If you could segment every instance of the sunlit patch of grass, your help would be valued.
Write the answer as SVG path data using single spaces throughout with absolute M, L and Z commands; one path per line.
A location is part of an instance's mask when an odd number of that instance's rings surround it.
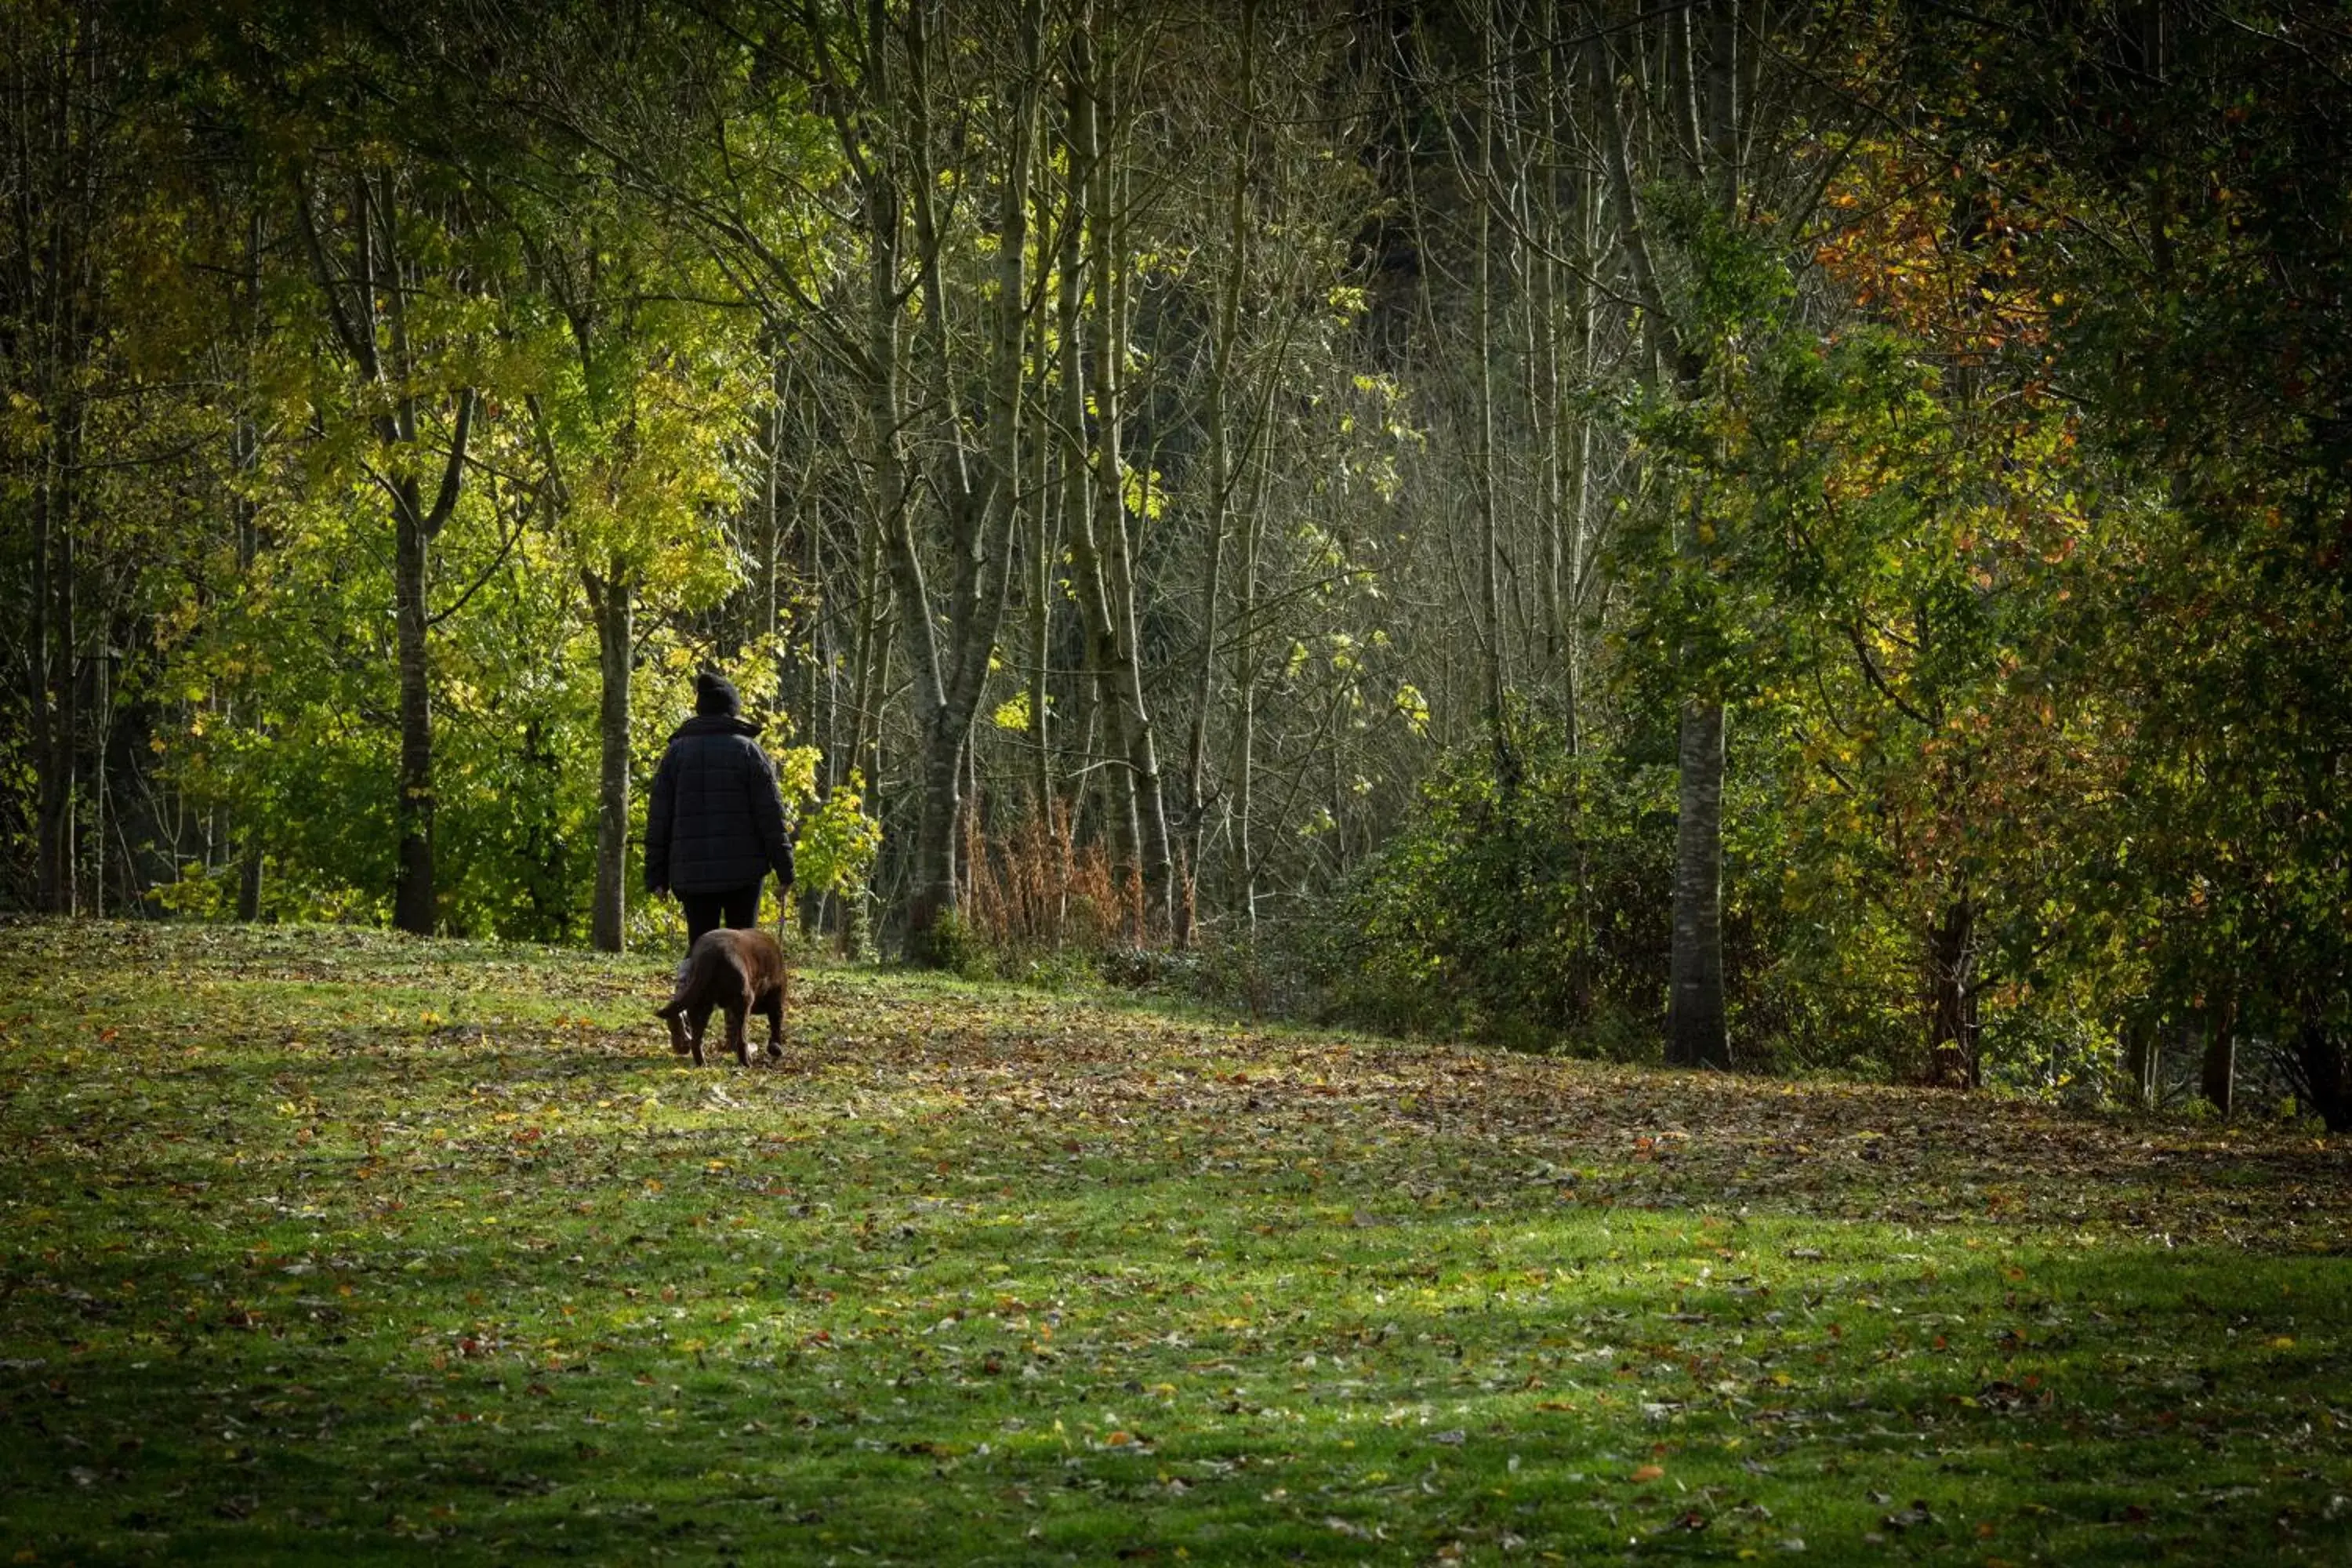
M 683 1068 L 650 1016 L 669 964 L 340 931 L 38 925 L 0 927 L 0 1147 L 6 1310 L 0 1317 L 0 1552 L 31 1561 L 377 1558 L 971 1562 L 1586 1561 L 1601 1554 L 1982 1562 L 2340 1561 L 2352 1542 L 2344 1152 L 2303 1136 L 2080 1121 L 1954 1097 L 1668 1076 L 1163 1016 L 1076 998 L 841 969 L 803 973 L 781 1068 Z

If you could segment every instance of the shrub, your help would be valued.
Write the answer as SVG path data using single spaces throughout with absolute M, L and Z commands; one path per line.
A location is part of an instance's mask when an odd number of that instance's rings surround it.
M 1588 1033 L 1603 1018 L 1616 1054 L 1634 1054 L 1632 1040 L 1654 1037 L 1664 1001 L 1675 821 L 1672 770 L 1604 755 L 1570 756 L 1551 734 L 1532 727 L 1523 738 L 1524 775 L 1507 791 L 1499 784 L 1486 750 L 1462 751 L 1442 761 L 1398 836 L 1294 932 L 1297 961 L 1327 1016 L 1386 1028 L 1475 1035 L 1509 1044 L 1551 1047 Z

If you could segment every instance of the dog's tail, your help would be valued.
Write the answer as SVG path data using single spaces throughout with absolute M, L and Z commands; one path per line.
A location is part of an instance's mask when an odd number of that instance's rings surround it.
M 675 1018 L 688 1008 L 698 984 L 699 968 L 692 952 L 679 962 L 675 977 L 673 994 L 668 1002 L 656 1011 L 656 1016 L 667 1021 Z

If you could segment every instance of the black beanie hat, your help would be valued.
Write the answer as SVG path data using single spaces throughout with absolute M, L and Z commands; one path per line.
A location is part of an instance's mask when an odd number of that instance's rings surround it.
M 698 676 L 696 683 L 696 711 L 698 716 L 734 716 L 740 711 L 740 699 L 736 688 L 722 676 L 711 671 L 704 671 Z

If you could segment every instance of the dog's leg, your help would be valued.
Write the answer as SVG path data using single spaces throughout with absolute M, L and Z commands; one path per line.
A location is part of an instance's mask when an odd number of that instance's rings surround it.
M 750 1007 L 746 999 L 730 999 L 725 1006 L 728 1026 L 728 1042 L 741 1067 L 750 1067 L 752 1059 L 749 1044 L 747 1025 Z
M 691 1054 L 694 1064 L 698 1067 L 707 1065 L 703 1045 L 712 1005 L 706 1001 L 698 1001 L 691 1009 Z
M 769 1039 L 765 1052 L 771 1059 L 779 1059 L 784 1055 L 782 1040 L 784 1001 L 784 989 L 781 984 L 767 996 L 763 1008 L 769 1023 Z
M 691 952 L 678 962 L 670 1000 L 656 1013 L 668 1023 L 671 1048 L 674 1054 L 688 1055 L 694 1049 L 688 1028 L 681 1019 L 694 1006 L 696 991 L 702 989 L 695 984 L 693 975 L 693 957 Z

